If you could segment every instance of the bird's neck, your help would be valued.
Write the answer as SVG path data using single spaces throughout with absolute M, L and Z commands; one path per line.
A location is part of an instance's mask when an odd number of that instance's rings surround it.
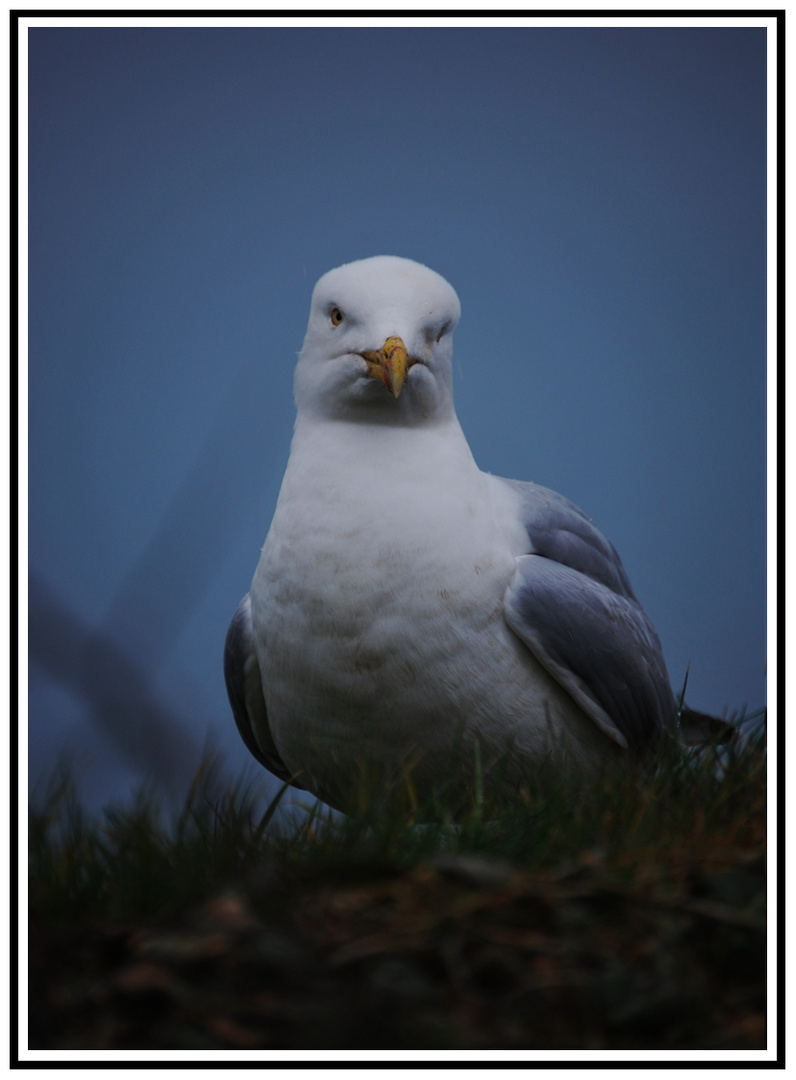
M 457 420 L 421 427 L 401 428 L 376 424 L 346 424 L 314 418 L 309 422 L 297 421 L 288 465 L 280 498 L 291 501 L 295 498 L 340 501 L 347 504 L 364 500 L 374 505 L 382 501 L 408 504 L 427 491 L 461 490 L 480 483 L 480 473 Z

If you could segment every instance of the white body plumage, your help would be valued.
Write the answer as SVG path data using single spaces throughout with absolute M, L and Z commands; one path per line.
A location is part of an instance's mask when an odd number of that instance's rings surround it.
M 452 387 L 452 332 L 459 318 L 459 299 L 442 277 L 412 261 L 382 256 L 340 267 L 321 278 L 314 291 L 308 328 L 294 378 L 298 415 L 290 457 L 272 523 L 249 593 L 239 606 L 227 636 L 225 674 L 236 723 L 250 751 L 279 777 L 291 778 L 334 806 L 346 807 L 359 778 L 373 770 L 395 779 L 406 775 L 419 798 L 451 783 L 463 790 L 498 761 L 505 791 L 567 761 L 592 772 L 653 744 L 674 716 L 674 703 L 657 635 L 633 594 L 617 553 L 576 506 L 545 488 L 491 476 L 478 470 L 455 414 Z
M 440 427 L 414 429 L 358 424 L 343 437 L 337 421 L 298 424 L 279 500 L 252 586 L 252 617 L 270 732 L 287 768 L 329 803 L 342 805 L 346 784 L 362 764 L 413 764 L 412 784 L 424 794 L 444 777 L 473 780 L 478 735 L 482 765 L 487 766 L 512 746 L 516 780 L 534 763 L 565 750 L 587 765 L 615 749 L 513 633 L 504 619 L 502 599 L 529 542 L 518 516 L 516 494 L 478 469 L 456 419 Z M 380 460 L 395 463 L 381 475 Z

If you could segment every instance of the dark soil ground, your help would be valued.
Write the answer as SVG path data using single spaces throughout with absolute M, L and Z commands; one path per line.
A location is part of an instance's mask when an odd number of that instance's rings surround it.
M 590 852 L 550 870 L 527 870 L 482 855 L 442 854 L 402 872 L 347 867 L 344 882 L 329 873 L 299 873 L 274 860 L 260 862 L 231 889 L 170 921 L 145 925 L 112 924 L 92 917 L 65 921 L 30 917 L 30 1049 L 104 1050 L 463 1049 L 506 1050 L 763 1049 L 766 1008 L 765 870 L 762 838 L 752 846 L 671 848 L 653 863 Z

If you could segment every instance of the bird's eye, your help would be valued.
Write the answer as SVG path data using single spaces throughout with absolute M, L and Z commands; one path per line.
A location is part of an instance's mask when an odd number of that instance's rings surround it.
M 342 323 L 343 319 L 343 314 L 339 308 L 335 306 L 331 309 L 330 316 L 331 321 L 333 326 L 338 326 Z
M 447 324 L 441 327 L 436 337 L 436 342 L 439 343 L 442 337 L 446 333 L 448 326 L 447 328 Z

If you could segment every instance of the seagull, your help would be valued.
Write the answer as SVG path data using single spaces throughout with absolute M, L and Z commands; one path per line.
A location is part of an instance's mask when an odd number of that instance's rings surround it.
M 633 591 L 615 548 L 572 502 L 541 485 L 498 477 L 479 470 L 455 413 L 452 380 L 452 334 L 461 314 L 458 295 L 442 276 L 413 260 L 380 255 L 344 265 L 321 276 L 313 292 L 308 327 L 295 372 L 296 420 L 290 455 L 272 522 L 249 591 L 236 610 L 226 638 L 224 665 L 228 694 L 238 730 L 249 751 L 270 772 L 340 810 L 349 810 L 365 777 L 376 778 L 385 791 L 403 782 L 417 801 L 445 791 L 463 795 L 492 775 L 508 794 L 569 767 L 595 779 L 608 769 L 632 767 L 676 728 L 678 711 L 657 634 Z

